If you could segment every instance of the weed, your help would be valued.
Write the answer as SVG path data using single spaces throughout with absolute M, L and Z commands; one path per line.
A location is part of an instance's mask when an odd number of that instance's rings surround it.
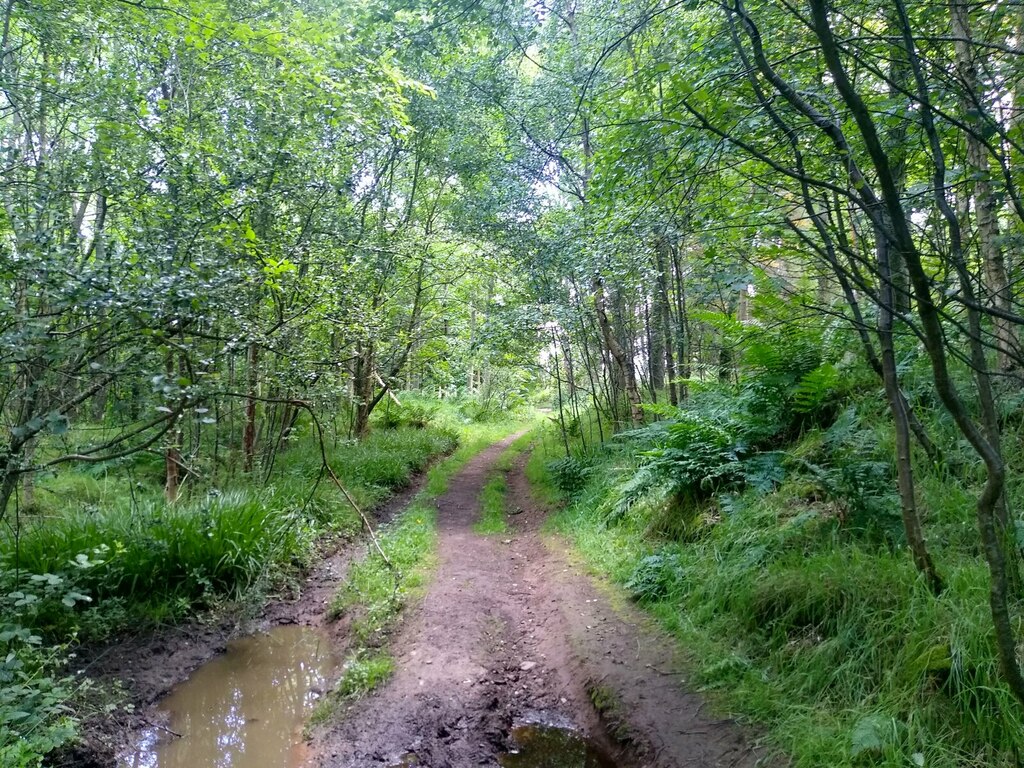
M 390 656 L 385 653 L 369 653 L 361 650 L 350 655 L 343 664 L 341 675 L 331 692 L 320 700 L 307 722 L 306 731 L 328 722 L 334 718 L 339 708 L 348 702 L 370 693 L 389 679 L 394 672 L 394 663 Z

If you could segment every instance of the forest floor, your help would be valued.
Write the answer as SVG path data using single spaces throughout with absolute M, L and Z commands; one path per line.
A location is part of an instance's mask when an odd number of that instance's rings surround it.
M 704 698 L 686 690 L 685 667 L 670 640 L 579 564 L 565 541 L 542 529 L 549 511 L 534 498 L 521 458 L 507 473 L 508 531 L 485 536 L 472 530 L 480 515 L 480 494 L 512 436 L 475 455 L 452 479 L 448 491 L 437 499 L 438 563 L 424 596 L 407 614 L 388 646 L 395 663 L 394 675 L 373 693 L 344 705 L 329 722 L 314 729 L 306 763 L 330 768 L 506 766 L 731 767 L 755 766 L 760 755 L 741 726 L 707 713 Z M 250 615 L 195 622 L 164 632 L 124 638 L 115 646 L 85 652 L 78 668 L 100 683 L 120 685 L 135 710 L 95 716 L 84 724 L 85 740 L 64 765 L 110 766 L 143 728 L 160 726 L 159 700 L 205 662 L 223 652 L 232 639 L 280 625 L 296 624 L 319 628 L 340 658 L 351 642 L 346 619 L 328 619 L 330 599 L 365 546 L 328 551 L 302 584 Z M 573 759 L 563 762 L 548 754 L 532 762 L 508 759 L 521 743 L 517 728 L 525 724 L 558 726 L 587 738 L 567 748 Z M 424 476 L 376 512 L 380 523 L 399 513 L 423 487 Z
M 82 739 L 74 748 L 61 752 L 53 763 L 60 768 L 112 768 L 135 744 L 143 729 L 165 726 L 166 715 L 158 702 L 207 662 L 226 652 L 231 641 L 279 626 L 298 625 L 320 628 L 340 656 L 349 642 L 346 621 L 327 622 L 328 605 L 339 584 L 344 582 L 349 566 L 365 552 L 365 546 L 335 541 L 327 544 L 315 566 L 304 574 L 300 583 L 293 583 L 257 607 L 245 604 L 210 613 L 177 626 L 123 635 L 108 644 L 80 648 L 73 670 L 91 679 L 101 691 L 115 692 L 112 698 L 118 706 L 109 712 L 102 709 L 85 718 L 80 728 Z M 386 523 L 403 510 L 428 482 L 428 474 L 422 473 L 407 487 L 396 493 L 375 510 L 373 517 L 378 524 Z
M 376 766 L 420 766 L 442 768 L 481 765 L 581 766 L 579 750 L 574 761 L 558 762 L 554 755 L 539 755 L 536 762 L 501 762 L 515 747 L 515 726 L 536 722 L 572 728 L 587 736 L 595 749 L 586 766 L 754 766 L 758 756 L 741 727 L 706 713 L 702 697 L 686 692 L 683 668 L 669 642 L 582 570 L 563 541 L 541 531 L 548 511 L 534 499 L 521 459 L 508 474 L 509 531 L 485 536 L 472 530 L 480 514 L 479 496 L 509 438 L 478 454 L 452 480 L 449 491 L 438 499 L 438 566 L 426 595 L 407 617 L 390 646 L 397 671 L 377 692 L 355 703 L 314 738 L 315 764 L 337 768 Z

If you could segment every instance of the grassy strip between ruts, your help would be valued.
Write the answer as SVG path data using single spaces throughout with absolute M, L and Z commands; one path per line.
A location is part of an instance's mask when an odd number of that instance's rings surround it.
M 470 425 L 461 430 L 459 450 L 429 470 L 427 484 L 406 509 L 391 522 L 378 530 L 377 535 L 381 547 L 391 562 L 390 568 L 372 547 L 365 558 L 351 567 L 346 582 L 336 594 L 329 608 L 331 617 L 349 616 L 352 641 L 339 678 L 331 694 L 322 699 L 309 722 L 310 727 L 328 722 L 344 704 L 369 692 L 388 679 L 394 667 L 390 654 L 380 649 L 381 641 L 393 631 L 403 608 L 423 594 L 434 567 L 437 532 L 434 501 L 448 489 L 451 478 L 476 454 L 514 430 L 515 424 L 504 422 L 496 424 Z
M 508 491 L 507 476 L 522 453 L 527 449 L 534 439 L 534 431 L 531 430 L 518 438 L 505 450 L 496 462 L 490 478 L 480 494 L 481 516 L 473 527 L 476 533 L 484 535 L 493 535 L 507 532 L 507 515 L 508 510 L 506 497 Z

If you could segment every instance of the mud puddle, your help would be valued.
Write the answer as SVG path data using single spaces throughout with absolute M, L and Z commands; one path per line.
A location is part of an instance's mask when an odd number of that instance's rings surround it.
M 594 742 L 573 728 L 546 722 L 523 722 L 513 727 L 510 735 L 514 750 L 499 757 L 499 763 L 502 768 L 617 768 L 617 762 Z
M 118 762 L 122 768 L 298 768 L 307 758 L 302 730 L 307 718 L 324 690 L 337 661 L 332 656 L 326 640 L 313 629 L 293 625 L 277 627 L 264 634 L 253 635 L 230 643 L 227 652 L 199 668 L 189 679 L 174 689 L 159 705 L 160 720 L 143 730 L 132 751 Z
M 517 725 L 510 731 L 510 740 L 514 746 L 513 750 L 498 757 L 498 763 L 503 768 L 618 768 L 618 763 L 595 743 L 573 728 L 545 723 L 530 722 Z M 415 753 L 408 753 L 389 768 L 421 768 L 425 766 Z

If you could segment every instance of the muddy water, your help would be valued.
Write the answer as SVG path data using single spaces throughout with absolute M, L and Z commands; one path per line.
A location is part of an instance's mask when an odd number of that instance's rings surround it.
M 501 768 L 616 768 L 616 762 L 596 745 L 576 730 L 541 723 L 528 723 L 515 726 L 510 734 L 517 750 L 499 757 Z
M 167 730 L 155 727 L 145 730 L 134 751 L 120 762 L 121 768 L 298 768 L 306 758 L 301 731 L 335 664 L 326 641 L 311 629 L 295 626 L 284 626 L 231 643 L 226 653 L 201 667 L 161 703 Z

